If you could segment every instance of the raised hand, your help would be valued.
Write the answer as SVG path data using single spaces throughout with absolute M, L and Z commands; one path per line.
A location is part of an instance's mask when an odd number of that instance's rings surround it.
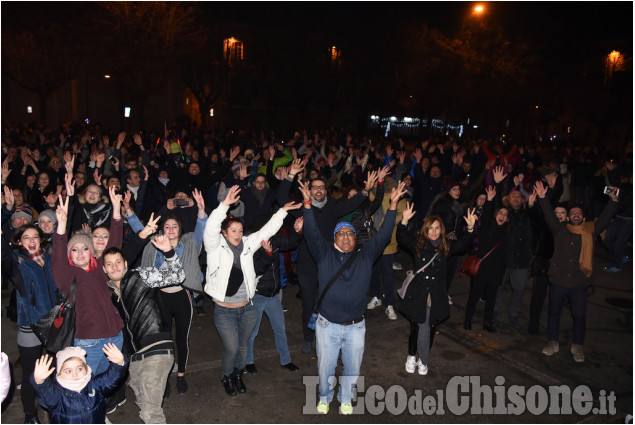
M 121 213 L 122 195 L 116 193 L 116 189 L 113 185 L 108 188 L 113 210 L 112 217 L 117 220 L 121 219 Z
M 493 176 L 495 183 L 499 183 L 504 180 L 507 176 L 507 174 L 504 174 L 504 167 L 500 166 L 496 167 L 493 172 Z
M 235 158 L 239 155 L 240 151 L 240 146 L 234 146 L 230 151 L 229 161 L 233 162 Z
M 68 151 L 67 150 L 64 157 L 65 163 L 64 165 L 67 173 L 72 175 L 74 167 L 75 155 L 70 155 L 72 154 Z
M 167 155 L 170 155 L 170 144 L 166 137 L 163 144 L 164 150 L 165 150 Z
M 196 187 L 192 193 L 193 197 L 196 202 L 200 218 L 204 218 L 205 212 L 205 202 L 203 197 L 201 193 Z
M 130 201 L 132 198 L 132 194 L 130 190 L 127 190 L 124 195 L 123 200 L 123 206 L 126 216 L 128 216 L 132 215 L 133 211 L 130 205 Z
M 393 188 L 390 197 L 390 209 L 396 209 L 399 199 L 407 192 L 405 188 L 405 182 L 401 181 L 396 188 Z
M 96 167 L 93 173 L 94 180 L 96 185 L 101 186 L 102 184 L 101 178 L 101 174 L 99 174 L 99 169 L 97 168 Z
M 58 195 L 59 202 L 56 211 L 56 216 L 58 224 L 57 233 L 61 235 L 64 235 L 66 231 L 66 224 L 68 216 L 68 210 L 70 197 L 67 196 L 64 201 L 61 195 Z
M 121 148 L 122 145 L 125 139 L 126 134 L 125 132 L 121 132 L 118 134 L 117 141 L 117 149 Z
M 5 185 L 3 188 L 6 206 L 7 210 L 12 210 L 15 202 L 13 193 L 12 189 Z
M 66 173 L 65 176 L 65 186 L 67 194 L 67 196 L 73 196 L 75 193 L 75 183 L 74 181 L 71 173 Z
M 152 244 L 159 250 L 164 253 L 170 251 L 172 248 L 168 237 L 164 235 L 156 235 L 151 241 Z
M 82 223 L 82 232 L 86 234 L 91 234 L 92 232 L 92 230 L 89 224 L 85 223 Z
M 390 167 L 386 166 L 378 170 L 378 182 L 381 183 L 384 181 L 386 175 L 389 174 L 390 170 Z
M 531 207 L 534 205 L 537 197 L 537 193 L 535 189 L 534 187 L 534 189 L 528 198 L 528 206 Z
M 144 164 L 143 167 L 145 176 L 144 177 L 144 181 L 148 181 L 149 177 L 149 173 L 147 168 Z
M 303 218 L 302 216 L 298 218 L 295 221 L 293 226 L 296 233 L 300 233 L 302 231 L 303 227 Z
M 473 208 L 470 212 L 470 210 L 468 207 L 466 214 L 467 212 L 467 215 L 463 217 L 467 224 L 468 231 L 472 231 L 476 222 L 478 218 L 474 211 L 477 209 Z
M 416 214 L 416 211 L 414 211 L 414 204 L 412 203 L 407 203 L 407 208 L 403 211 L 401 224 L 403 225 L 407 225 L 407 224 L 412 217 Z
M 300 208 L 302 205 L 303 204 L 299 203 L 290 202 L 286 204 L 281 208 L 285 211 L 295 210 Z
M 248 177 L 247 166 L 245 165 L 240 165 L 239 172 L 239 176 L 240 180 L 243 180 L 247 178 Z
M 300 182 L 299 184 L 299 188 L 303 196 L 303 201 L 306 202 L 310 202 L 311 200 L 311 195 L 309 187 L 309 182 Z M 310 208 L 310 205 L 307 206 Z
M 306 163 L 303 162 L 303 160 L 297 159 L 292 162 L 290 167 L 289 174 L 293 174 L 294 176 L 303 171 L 305 168 Z
M 145 239 L 150 235 L 156 232 L 158 227 L 157 223 L 161 218 L 161 216 L 154 217 L 154 213 L 151 213 L 151 216 L 150 216 L 146 225 L 141 231 L 139 231 L 138 235 L 141 239 Z
M 387 156 L 393 156 L 393 150 L 392 146 L 388 144 L 385 148 Z
M 227 194 L 225 198 L 222 203 L 227 206 L 229 206 L 237 202 L 240 198 L 239 191 L 240 193 L 241 189 L 239 185 L 234 185 L 229 189 Z
M 273 253 L 271 243 L 268 239 L 267 241 L 263 240 L 262 242 L 261 240 L 261 246 L 269 253 Z
M 135 134 L 133 137 L 133 140 L 136 145 L 141 146 L 142 144 L 142 139 L 140 135 L 139 134 Z
M 486 192 L 487 198 L 488 201 L 492 201 L 495 198 L 496 194 L 496 189 L 495 187 L 490 185 L 490 186 L 486 188 Z
M 285 180 L 289 174 L 289 167 L 283 167 L 281 166 L 277 169 L 280 169 L 281 180 Z
M 48 355 L 49 354 L 45 354 L 36 360 L 33 376 L 35 381 L 38 385 L 43 383 L 55 370 L 55 367 L 51 367 L 53 359 L 53 357 Z
M 541 199 L 545 197 L 548 190 L 541 181 L 536 181 L 534 185 L 534 189 L 537 195 Z
M 406 152 L 404 151 L 400 151 L 397 153 L 397 157 L 398 159 L 400 164 L 403 164 L 405 162 Z
M 120 350 L 118 349 L 116 345 L 111 343 L 106 343 L 102 350 L 110 362 L 122 366 L 124 365 L 124 356 Z
M 374 186 L 377 181 L 378 177 L 378 175 L 377 171 L 373 171 L 368 174 L 367 180 L 364 183 L 366 192 L 370 192 Z
M 8 157 L 2 162 L 2 165 L 1 176 L 2 184 L 5 184 L 8 177 L 11 171 L 9 168 L 9 164 Z

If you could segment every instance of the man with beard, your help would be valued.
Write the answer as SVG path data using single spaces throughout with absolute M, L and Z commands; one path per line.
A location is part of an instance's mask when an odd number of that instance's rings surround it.
M 264 174 L 259 173 L 254 180 L 253 184 L 242 191 L 241 196 L 243 202 L 245 206 L 244 222 L 244 226 L 248 228 L 253 224 L 255 219 L 261 216 L 268 217 L 271 215 L 273 206 L 276 200 L 276 191 L 266 187 L 266 178 Z
M 567 223 L 561 222 L 557 219 L 549 202 L 545 197 L 547 189 L 539 180 L 535 186 L 539 204 L 544 214 L 544 218 L 553 235 L 554 241 L 554 251 L 549 272 L 550 279 L 548 321 L 548 344 L 541 352 L 549 357 L 559 351 L 560 320 L 565 300 L 569 299 L 571 313 L 573 321 L 572 342 L 571 351 L 574 361 L 579 363 L 584 362 L 583 344 L 585 336 L 586 312 L 588 297 L 588 288 L 592 280 L 594 243 L 598 236 L 608 225 L 618 206 L 618 197 L 614 188 L 610 194 L 611 200 L 606 206 L 598 219 L 587 223 L 581 207 L 575 206 L 569 209 Z

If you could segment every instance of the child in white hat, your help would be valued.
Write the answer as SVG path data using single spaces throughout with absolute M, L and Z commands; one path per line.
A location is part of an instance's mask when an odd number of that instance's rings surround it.
M 36 393 L 39 404 L 49 412 L 50 423 L 105 423 L 105 395 L 116 387 L 125 374 L 127 364 L 124 355 L 113 343 L 104 344 L 103 351 L 111 363 L 105 372 L 96 376 L 92 376 L 92 370 L 86 363 L 86 351 L 79 347 L 68 347 L 58 352 L 56 356 L 57 368 L 51 367 L 53 358 L 46 354 L 36 361 L 35 368 L 30 380 Z M 57 373 L 54 380 L 47 378 L 57 369 Z

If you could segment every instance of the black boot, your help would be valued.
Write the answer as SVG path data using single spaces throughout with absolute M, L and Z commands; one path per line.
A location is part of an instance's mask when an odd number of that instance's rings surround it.
M 234 382 L 236 389 L 239 393 L 245 393 L 246 391 L 246 387 L 243 380 L 243 377 L 245 370 L 244 368 L 239 370 L 237 369 L 234 370 Z
M 234 396 L 237 394 L 237 390 L 235 384 L 235 374 L 233 373 L 229 376 L 223 376 L 221 380 L 223 384 L 225 390 L 230 396 Z
M 471 319 L 465 318 L 464 321 L 463 328 L 466 330 L 471 330 L 472 328 Z
M 483 325 L 483 329 L 488 332 L 492 333 L 496 333 L 497 331 L 493 324 L 490 322 L 484 322 Z

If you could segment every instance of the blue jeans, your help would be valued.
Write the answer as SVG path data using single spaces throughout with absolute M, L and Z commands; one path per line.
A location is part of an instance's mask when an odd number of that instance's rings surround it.
M 232 374 L 235 368 L 239 370 L 244 368 L 246 363 L 248 341 L 257 320 L 257 310 L 250 301 L 247 305 L 237 308 L 229 308 L 221 306 L 217 304 L 214 311 L 214 317 L 215 325 L 221 340 L 222 347 L 221 370 L 224 376 L 228 376 Z
M 573 344 L 583 345 L 585 337 L 586 316 L 586 312 L 588 296 L 588 286 L 567 287 L 550 282 L 549 291 L 548 330 L 547 332 L 549 341 L 559 341 L 560 321 L 564 304 L 569 297 L 572 320 L 573 322 L 572 339 Z
M 359 323 L 345 326 L 329 322 L 323 315 L 318 315 L 316 326 L 316 349 L 318 360 L 319 386 L 320 401 L 328 403 L 332 402 L 335 385 L 335 370 L 337 366 L 340 349 L 343 366 L 343 373 L 338 394 L 338 399 L 342 404 L 351 403 L 353 396 L 353 389 L 357 380 L 363 357 L 365 338 L 365 319 Z
M 102 350 L 105 344 L 110 343 L 115 344 L 120 351 L 122 349 L 123 341 L 123 336 L 122 331 L 120 331 L 115 337 L 94 339 L 74 339 L 74 345 L 80 347 L 86 351 L 86 362 L 92 371 L 92 376 L 95 376 L 106 371 L 109 365 L 109 361 Z
M 263 312 L 267 315 L 274 333 L 274 339 L 275 345 L 280 357 L 280 362 L 282 366 L 291 362 L 290 352 L 288 348 L 283 309 L 278 295 L 267 297 L 256 294 L 252 300 L 257 312 L 257 320 L 248 341 L 248 348 L 246 362 L 248 364 L 254 364 L 253 344 L 255 339 L 258 334 L 262 318 Z
M 382 294 L 380 283 L 380 274 L 382 274 L 384 286 L 384 304 L 387 306 L 394 305 L 394 284 L 392 264 L 393 264 L 394 254 L 386 254 L 381 256 L 374 264 L 370 287 L 371 296 L 374 296 L 381 300 Z

